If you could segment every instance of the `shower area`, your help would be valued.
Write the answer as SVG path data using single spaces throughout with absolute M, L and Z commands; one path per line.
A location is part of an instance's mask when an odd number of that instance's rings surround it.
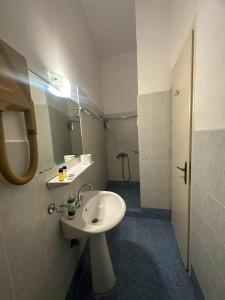
M 137 117 L 137 112 L 131 112 L 133 113 L 106 115 L 104 121 L 104 122 L 107 152 L 108 170 L 109 182 L 108 189 L 117 193 L 124 197 L 128 209 L 131 209 L 140 207 L 140 197 L 139 162 L 138 136 Z

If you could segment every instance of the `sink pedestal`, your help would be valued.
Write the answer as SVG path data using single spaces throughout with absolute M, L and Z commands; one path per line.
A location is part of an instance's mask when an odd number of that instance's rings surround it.
M 126 206 L 124 201 L 118 194 L 108 191 L 87 191 L 82 194 L 82 200 L 83 204 L 81 208 L 77 209 L 76 216 L 73 220 L 69 219 L 66 213 L 61 219 L 62 232 L 65 238 L 68 239 L 75 239 L 83 237 L 89 237 L 89 244 L 92 272 L 92 290 L 95 295 L 100 296 L 108 293 L 114 286 L 116 281 L 108 248 L 105 233 L 120 223 L 124 216 L 126 211 Z
M 115 277 L 110 256 L 108 248 L 106 239 L 105 232 L 89 236 L 90 246 L 91 263 L 92 273 L 92 290 L 94 294 L 105 294 L 110 291 L 113 287 L 115 283 Z

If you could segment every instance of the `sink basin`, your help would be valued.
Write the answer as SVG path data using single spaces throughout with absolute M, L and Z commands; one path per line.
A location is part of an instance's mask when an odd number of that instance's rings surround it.
M 126 208 L 125 202 L 118 194 L 107 191 L 89 191 L 81 193 L 82 201 L 82 206 L 78 208 L 74 219 L 69 219 L 66 213 L 61 219 L 61 226 L 63 235 L 67 239 L 74 239 L 84 237 L 88 237 L 89 241 L 92 272 L 92 287 L 94 295 L 103 295 L 109 292 L 113 287 L 116 281 L 108 248 L 106 239 L 105 232 L 116 226 L 123 218 L 125 214 Z
M 109 230 L 117 225 L 121 221 L 124 216 L 126 210 L 126 206 L 124 200 L 117 194 L 112 192 L 104 191 L 89 191 L 81 193 L 83 205 L 79 208 L 77 210 L 75 219 L 72 220 L 68 219 L 67 215 L 64 215 L 61 220 L 62 230 L 63 234 L 66 239 L 73 239 L 88 236 L 95 234 L 101 233 Z

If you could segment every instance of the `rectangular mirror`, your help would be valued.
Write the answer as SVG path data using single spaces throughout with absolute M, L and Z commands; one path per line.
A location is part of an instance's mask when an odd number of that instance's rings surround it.
M 79 156 L 83 153 L 80 120 L 80 114 L 78 96 L 75 92 L 72 99 L 70 99 L 57 96 L 49 92 L 49 83 L 39 77 L 31 72 L 29 72 L 29 77 L 32 97 L 35 107 L 38 135 L 39 167 L 39 172 L 43 171 L 63 163 L 65 155 L 72 155 Z

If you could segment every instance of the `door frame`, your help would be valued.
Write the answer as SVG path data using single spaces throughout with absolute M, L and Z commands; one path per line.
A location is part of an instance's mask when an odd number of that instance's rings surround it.
M 192 184 L 191 186 L 192 180 L 192 161 L 193 145 L 193 141 L 194 121 L 194 83 L 195 57 L 195 47 L 196 43 L 195 39 L 196 33 L 195 28 L 192 28 L 191 33 L 192 31 L 192 61 L 191 82 L 191 89 L 190 110 L 190 142 L 189 149 L 190 153 L 189 170 L 189 176 L 188 183 L 189 181 L 188 210 L 188 264 L 187 262 L 188 268 L 189 273 L 191 269 L 191 268 L 190 245 L 191 247 L 191 204 L 192 198 L 191 200 Z
M 196 23 L 194 23 L 194 24 L 191 28 L 191 29 L 186 36 L 183 46 L 184 48 L 185 43 L 187 39 L 190 34 L 192 35 L 192 50 L 191 71 L 191 83 L 190 104 L 190 122 L 189 127 L 190 125 L 189 146 L 189 170 L 188 174 L 189 174 L 187 182 L 188 184 L 188 213 L 187 211 L 188 217 L 188 224 L 187 245 L 187 269 L 186 269 L 190 274 L 191 268 L 191 259 L 190 255 L 191 241 L 191 206 L 192 202 L 191 195 L 192 188 L 191 184 L 192 176 L 192 160 L 193 144 L 194 122 L 194 100 L 195 78 L 195 61 L 196 55 L 195 57 L 196 49 Z M 181 51 L 183 50 L 182 46 L 180 50 Z M 178 53 L 177 58 L 178 60 L 179 55 Z M 175 61 L 174 68 L 176 63 Z
M 188 270 L 190 276 L 191 274 L 191 237 L 192 217 L 192 213 L 191 215 L 192 209 L 192 169 L 193 171 L 192 165 L 193 159 L 192 161 L 193 145 L 194 126 L 195 108 L 195 92 L 196 64 L 196 31 L 197 33 L 196 26 L 196 20 L 194 20 L 194 23 L 191 30 L 192 32 L 192 76 L 191 83 L 192 81 L 191 94 L 191 100 L 190 115 L 191 119 L 190 124 L 190 162 L 189 183 L 189 226 L 188 224 L 189 229 L 188 240 Z

